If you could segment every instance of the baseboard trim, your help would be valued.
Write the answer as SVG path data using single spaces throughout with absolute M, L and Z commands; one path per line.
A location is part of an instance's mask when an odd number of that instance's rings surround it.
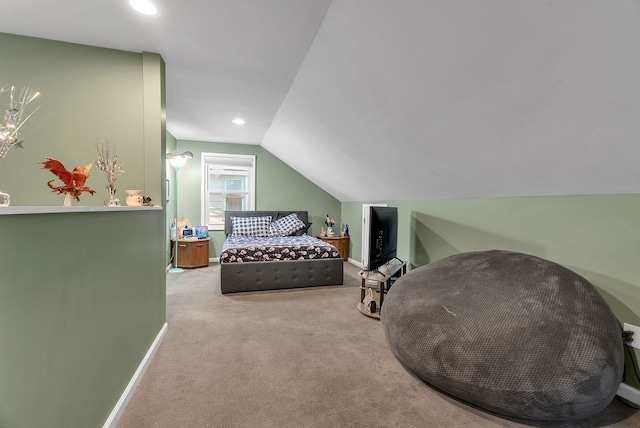
M 103 428 L 115 428 L 127 405 L 131 399 L 146 370 L 148 367 L 165 335 L 169 324 L 165 322 L 137 369 L 103 426 Z
M 640 390 L 637 389 L 624 383 L 621 383 L 617 391 L 616 395 L 632 403 L 640 408 Z
M 363 265 L 359 262 L 354 259 L 353 259 L 349 257 L 347 261 L 352 264 L 362 269 L 363 267 Z

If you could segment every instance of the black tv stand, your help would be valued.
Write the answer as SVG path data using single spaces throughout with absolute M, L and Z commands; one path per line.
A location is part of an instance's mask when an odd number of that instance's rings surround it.
M 371 318 L 380 319 L 380 313 L 384 300 L 384 296 L 397 279 L 406 273 L 406 268 L 407 262 L 395 258 L 379 267 L 377 271 L 364 271 L 360 274 L 361 278 L 361 294 L 360 303 L 358 303 L 357 308 L 361 313 Z M 372 289 L 379 294 L 379 303 L 376 308 L 376 312 L 369 312 L 363 303 L 367 289 Z

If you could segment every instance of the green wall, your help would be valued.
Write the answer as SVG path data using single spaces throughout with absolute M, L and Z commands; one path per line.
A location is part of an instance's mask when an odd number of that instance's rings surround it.
M 169 186 L 165 186 L 165 192 L 168 188 L 168 193 L 166 205 L 166 238 L 165 252 L 166 254 L 165 259 L 168 266 L 171 260 L 171 243 L 169 239 L 169 229 L 172 222 L 176 217 L 176 211 L 175 196 L 177 191 L 175 178 L 176 174 L 175 168 L 169 164 L 165 157 L 166 182 Z M 177 149 L 177 141 L 173 135 L 167 132 L 166 141 L 166 153 L 171 153 Z
M 523 252 L 556 262 L 581 274 L 597 287 L 621 322 L 640 325 L 640 264 L 637 259 L 640 252 L 640 194 L 618 195 L 556 196 L 433 200 L 415 201 L 380 201 L 350 202 L 342 204 L 342 219 L 350 225 L 352 258 L 360 260 L 362 235 L 361 220 L 363 203 L 381 202 L 398 207 L 399 219 L 398 257 L 409 262 L 413 268 L 462 252 L 492 249 L 502 249 Z M 640 382 L 628 375 L 625 382 L 638 387 Z
M 195 157 L 179 170 L 178 184 L 179 188 L 179 216 L 186 215 L 194 226 L 201 224 L 201 152 L 220 153 L 247 154 L 256 156 L 256 210 L 307 210 L 312 224 L 310 234 L 318 234 L 327 213 L 339 220 L 341 205 L 339 201 L 287 165 L 262 147 L 254 145 L 216 143 L 178 140 L 178 149 L 182 151 L 189 150 Z M 224 238 L 223 231 L 211 231 L 210 257 L 216 259 L 219 255 Z
M 3 232 L 0 262 L 2 277 L 0 288 L 0 380 L 0 427 L 97 427 L 102 426 L 165 321 L 165 287 L 162 227 L 164 223 L 164 213 L 159 210 L 108 213 L 100 212 L 66 214 L 0 215 L 0 228 Z
M 11 204 L 25 206 L 62 205 L 63 196 L 55 194 L 47 186 L 47 181 L 54 179 L 54 185 L 61 183 L 51 172 L 42 169 L 38 163 L 49 157 L 60 160 L 68 170 L 97 160 L 96 143 L 101 140 L 109 140 L 115 145 L 119 161 L 126 172 L 116 180 L 117 195 L 124 203 L 125 189 L 141 189 L 156 202 L 161 198 L 156 181 L 145 180 L 145 172 L 149 162 L 153 162 L 159 174 L 161 168 L 160 153 L 152 160 L 143 143 L 145 138 L 153 138 L 150 149 L 161 139 L 159 135 L 150 135 L 152 130 L 145 130 L 144 104 L 151 96 L 151 102 L 160 103 L 148 92 L 144 93 L 144 55 L 134 53 L 11 35 L 0 33 L 0 43 L 3 47 L 3 59 L 0 74 L 0 85 L 29 86 L 42 94 L 29 105 L 27 111 L 32 111 L 34 107 L 41 107 L 23 126 L 24 149 L 11 150 L 0 165 L 0 190 L 11 194 Z M 106 174 L 94 167 L 86 184 L 97 192 L 93 195 L 85 193 L 81 196 L 79 205 L 102 206 L 106 196 Z M 8 95 L 0 93 L 0 112 L 8 107 Z M 147 63 L 146 72 L 154 73 L 157 65 Z M 157 108 L 147 112 L 160 120 Z M 158 61 L 153 55 L 147 55 L 149 62 Z
M 0 215 L 0 279 L 0 427 L 102 427 L 165 322 L 165 213 L 160 208 L 110 212 L 96 207 L 94 212 L 78 212 Z M 69 168 L 96 160 L 95 141 L 107 138 L 114 142 L 126 173 L 116 180 L 117 194 L 124 202 L 124 189 L 141 189 L 156 202 L 164 201 L 165 122 L 164 117 L 164 63 L 158 54 L 124 52 L 0 33 L 3 61 L 0 70 L 0 83 L 34 87 L 43 94 L 34 103 L 43 106 L 25 126 L 23 150 L 11 151 L 0 165 L 0 189 L 12 194 L 11 206 L 61 206 L 63 197 L 52 193 L 45 182 L 56 177 L 36 164 L 49 156 L 60 160 Z M 106 195 L 106 174 L 94 168 L 87 184 L 96 190 L 96 196 L 82 194 L 81 205 L 102 206 Z

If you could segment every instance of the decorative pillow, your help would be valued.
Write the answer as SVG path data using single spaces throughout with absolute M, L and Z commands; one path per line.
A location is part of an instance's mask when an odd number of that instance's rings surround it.
M 269 227 L 271 223 L 272 216 L 266 216 L 262 217 L 231 217 L 232 223 L 232 237 L 264 237 L 269 236 Z
M 292 235 L 296 236 L 300 236 L 304 235 L 308 233 L 308 230 L 312 224 L 313 223 L 303 222 L 305 225 L 305 226 L 295 231 Z
M 281 236 L 280 230 L 279 230 L 275 224 L 275 222 L 271 222 L 269 226 L 268 236 L 271 237 L 276 237 Z
M 280 236 L 288 236 L 292 234 L 298 230 L 305 227 L 305 223 L 300 220 L 294 212 L 284 217 L 278 219 L 272 223 L 272 226 L 278 231 Z

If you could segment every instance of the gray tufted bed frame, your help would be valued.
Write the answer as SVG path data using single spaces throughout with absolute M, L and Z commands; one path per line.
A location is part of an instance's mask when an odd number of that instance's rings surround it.
M 231 263 L 221 263 L 221 290 L 222 294 L 238 292 L 271 290 L 343 284 L 343 258 L 325 259 Z M 307 211 L 225 211 L 225 237 L 232 232 L 231 216 L 241 217 L 270 216 L 275 220 L 279 213 L 289 214 L 295 212 L 300 220 L 308 223 L 308 215 Z

